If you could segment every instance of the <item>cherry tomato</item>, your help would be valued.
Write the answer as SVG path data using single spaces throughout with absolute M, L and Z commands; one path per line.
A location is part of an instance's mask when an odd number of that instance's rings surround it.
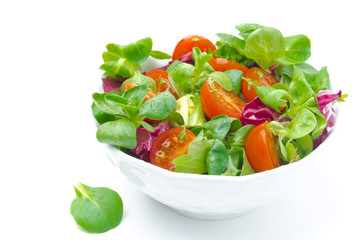
M 205 113 L 210 119 L 216 116 L 224 114 L 230 117 L 234 117 L 235 118 L 240 119 L 245 103 L 232 91 L 228 91 L 215 82 L 211 82 L 205 81 L 201 88 L 200 96 L 201 104 Z
M 157 69 L 155 69 L 150 71 L 145 75 L 153 79 L 156 83 L 157 91 L 160 92 L 164 92 L 166 91 L 172 94 L 176 99 L 176 100 L 178 99 L 178 95 L 177 94 L 173 88 L 168 78 L 168 73 L 165 71 Z
M 186 129 L 185 130 L 187 138 L 181 142 L 179 135 L 185 128 L 172 128 L 158 135 L 154 141 L 151 148 L 150 155 L 150 162 L 155 165 L 170 171 L 175 171 L 175 165 L 171 162 L 175 159 L 180 156 L 187 154 L 189 145 L 191 141 L 195 139 L 195 136 L 190 130 Z
M 207 38 L 197 35 L 191 35 L 189 36 L 184 38 L 178 42 L 173 53 L 172 60 L 176 60 L 187 53 L 192 52 L 192 51 L 194 47 L 198 47 L 202 52 L 208 52 L 210 48 L 211 51 L 215 51 L 216 49 L 215 45 L 209 40 Z
M 143 103 L 152 98 L 156 96 L 157 94 L 157 93 L 153 91 L 153 90 L 149 88 L 147 92 L 147 94 L 143 102 Z M 127 90 L 136 86 L 138 86 L 140 85 L 132 82 L 127 82 L 125 86 L 125 91 L 127 91 Z
M 259 86 L 264 86 L 271 87 L 275 84 L 279 82 L 272 74 L 265 71 L 265 70 L 258 68 L 254 67 L 249 69 L 246 73 L 244 77 L 251 80 L 252 81 L 257 81 Z M 243 80 L 242 83 L 241 90 L 244 97 L 247 102 L 249 102 L 253 100 L 257 95 L 256 91 L 254 87 L 249 88 L 247 81 Z
M 215 71 L 219 71 L 224 72 L 228 70 L 236 69 L 242 71 L 244 74 L 244 76 L 249 69 L 243 65 L 238 63 L 234 61 L 229 60 L 222 58 L 214 58 L 210 60 L 208 62 Z
M 280 159 L 278 155 L 275 141 L 274 137 L 271 131 L 267 128 L 266 123 L 261 123 L 252 130 L 247 138 L 246 143 L 245 150 L 247 158 L 251 166 L 256 172 L 260 172 L 273 169 L 279 167 L 281 164 Z

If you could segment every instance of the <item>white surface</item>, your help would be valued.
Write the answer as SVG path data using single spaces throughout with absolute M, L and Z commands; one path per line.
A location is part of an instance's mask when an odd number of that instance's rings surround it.
M 246 1 L 219 1 L 130 1 L 126 3 L 119 1 L 6 1 L 0 2 L 0 67 L 1 90 L 0 99 L 1 112 L 0 187 L 0 239 L 201 239 L 362 239 L 360 215 L 362 214 L 361 181 L 362 160 L 360 138 L 362 132 L 360 126 L 361 116 L 361 36 L 360 25 L 362 21 L 358 1 Z M 109 161 L 102 146 L 96 142 L 92 118 L 90 114 L 91 94 L 98 87 L 101 73 L 98 69 L 106 43 L 115 42 L 122 44 L 147 36 L 153 37 L 155 49 L 171 51 L 178 40 L 186 35 L 196 33 L 216 40 L 214 33 L 221 32 L 237 34 L 234 26 L 243 22 L 254 22 L 278 28 L 285 35 L 304 33 L 312 40 L 312 56 L 308 62 L 319 68 L 327 65 L 334 89 L 341 89 L 349 95 L 346 103 L 340 105 L 339 128 L 335 129 L 335 138 L 315 169 L 290 191 L 275 198 L 269 203 L 246 216 L 226 221 L 204 221 L 187 218 L 151 199 L 130 185 L 127 181 Z M 119 227 L 101 235 L 86 233 L 78 228 L 69 212 L 70 204 L 75 195 L 72 185 L 79 181 L 91 186 L 105 186 L 116 190 L 124 200 L 124 217 Z

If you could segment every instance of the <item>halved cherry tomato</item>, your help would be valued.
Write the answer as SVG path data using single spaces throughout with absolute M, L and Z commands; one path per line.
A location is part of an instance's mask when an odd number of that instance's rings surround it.
M 171 162 L 175 159 L 180 156 L 187 154 L 189 145 L 191 141 L 195 139 L 195 136 L 190 130 L 186 129 L 185 130 L 187 138 L 181 142 L 179 135 L 185 128 L 172 128 L 158 135 L 154 141 L 151 148 L 150 155 L 150 162 L 155 165 L 170 171 L 175 171 L 175 165 Z
M 160 92 L 166 92 L 166 91 L 172 94 L 176 99 L 176 100 L 178 99 L 178 95 L 177 94 L 173 88 L 168 78 L 168 73 L 165 71 L 159 69 L 155 69 L 150 71 L 145 75 L 153 79 L 156 83 L 157 91 Z
M 244 76 L 249 69 L 243 65 L 231 60 L 226 59 L 222 58 L 214 58 L 210 60 L 208 62 L 215 71 L 219 71 L 224 72 L 228 70 L 236 69 L 242 71 L 244 74 Z
M 176 60 L 187 53 L 192 52 L 192 51 L 194 47 L 198 47 L 202 52 L 208 52 L 210 48 L 211 51 L 215 51 L 216 49 L 215 45 L 209 40 L 207 38 L 197 35 L 191 35 L 184 38 L 178 42 L 173 53 L 172 60 Z
M 147 94 L 143 102 L 143 103 L 152 98 L 156 96 L 157 94 L 157 93 L 153 91 L 153 90 L 149 88 L 147 92 Z M 125 89 L 126 92 L 127 90 L 136 86 L 138 86 L 140 85 L 132 82 L 126 82 Z
M 260 172 L 273 169 L 279 167 L 281 164 L 278 154 L 274 137 L 271 131 L 267 128 L 266 123 L 261 123 L 254 128 L 250 133 L 247 138 L 246 142 L 245 151 L 247 158 L 251 166 L 256 172 Z
M 230 117 L 234 117 L 235 118 L 240 119 L 245 103 L 232 91 L 228 91 L 215 82 L 213 81 L 209 83 L 209 81 L 205 81 L 201 88 L 200 96 L 201 104 L 205 113 L 210 119 L 216 116 L 224 114 Z
M 255 67 L 249 69 L 246 73 L 244 77 L 251 80 L 252 81 L 257 81 L 259 86 L 264 86 L 271 87 L 275 84 L 279 82 L 271 73 L 269 73 L 262 69 Z M 247 81 L 243 80 L 242 83 L 241 90 L 244 97 L 247 102 L 249 102 L 253 100 L 257 95 L 256 91 L 254 87 L 249 88 Z

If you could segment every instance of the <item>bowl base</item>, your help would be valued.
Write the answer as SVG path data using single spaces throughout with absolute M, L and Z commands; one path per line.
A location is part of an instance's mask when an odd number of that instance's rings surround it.
M 235 213 L 211 213 L 209 214 L 205 213 L 189 212 L 191 211 L 181 210 L 176 208 L 170 207 L 172 209 L 178 213 L 187 217 L 194 218 L 192 219 L 205 220 L 215 221 L 224 220 L 228 220 L 244 216 L 254 211 L 257 208 L 252 209 L 248 209 L 244 211 Z

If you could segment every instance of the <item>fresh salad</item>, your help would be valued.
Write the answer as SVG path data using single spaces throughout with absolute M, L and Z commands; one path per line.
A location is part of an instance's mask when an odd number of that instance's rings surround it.
M 99 125 L 96 135 L 99 142 L 109 144 L 130 155 L 170 171 L 198 174 L 241 176 L 269 170 L 300 160 L 309 154 L 321 144 L 334 127 L 335 113 L 332 105 L 337 101 L 345 101 L 341 91 L 331 91 L 329 75 L 326 66 L 318 70 L 306 62 L 311 54 L 311 44 L 309 38 L 303 34 L 284 37 L 281 32 L 275 28 L 254 24 L 241 24 L 236 26 L 238 36 L 225 33 L 216 34 L 219 39 L 215 44 L 203 36 L 194 35 L 188 36 L 178 42 L 171 56 L 165 52 L 154 50 L 151 38 L 146 38 L 124 45 L 110 43 L 102 55 L 104 62 L 99 69 L 104 70 L 103 85 L 104 93 L 93 93 L 92 112 Z M 168 65 L 147 71 L 141 70 L 141 64 L 150 58 L 170 60 Z

